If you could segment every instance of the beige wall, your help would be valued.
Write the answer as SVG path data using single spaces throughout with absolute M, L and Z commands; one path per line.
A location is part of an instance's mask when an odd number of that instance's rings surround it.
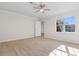
M 27 16 L 26 16 L 12 12 L 4 11 L 5 10 L 0 10 L 0 42 L 9 41 L 17 39 L 27 38 L 35 36 L 34 35 L 34 21 L 38 19 L 33 17 Z
M 75 11 L 71 11 L 59 14 L 52 17 L 52 18 L 45 21 L 45 28 L 44 33 L 45 31 L 45 36 L 46 38 L 50 38 L 58 40 L 66 41 L 70 42 L 77 43 L 79 44 L 79 11 L 77 10 L 73 10 Z M 56 21 L 58 16 L 75 16 L 76 18 L 76 31 L 72 33 L 70 32 L 71 33 L 67 32 L 56 32 Z

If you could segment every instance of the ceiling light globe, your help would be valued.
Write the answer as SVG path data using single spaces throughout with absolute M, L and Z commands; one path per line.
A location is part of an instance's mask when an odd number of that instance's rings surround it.
M 45 10 L 41 9 L 40 8 L 40 12 L 43 12 Z

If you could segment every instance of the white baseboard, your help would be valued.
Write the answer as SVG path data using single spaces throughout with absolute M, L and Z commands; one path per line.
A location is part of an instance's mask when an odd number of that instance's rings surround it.
M 0 40 L 0 43 L 12 41 L 19 40 L 31 38 L 34 38 L 34 36 L 31 36 L 27 37 L 22 37 L 18 38 L 20 37 L 12 39 Z
M 58 40 L 68 42 L 72 43 L 79 44 L 79 39 L 77 38 L 74 39 L 73 37 L 73 39 L 69 38 L 68 40 L 68 37 L 66 38 L 54 35 L 48 34 L 44 34 L 45 38 L 48 38 Z M 75 39 L 76 39 L 76 40 L 75 41 Z
M 79 44 L 79 39 L 77 38 L 73 39 L 75 38 L 71 39 L 69 38 L 68 40 L 68 37 L 66 38 L 54 35 L 50 34 L 44 34 L 44 38 L 48 38 L 57 40 L 64 41 L 68 42 L 73 43 Z M 23 39 L 34 38 L 34 36 L 29 36 L 31 37 L 25 37 L 12 39 L 4 40 L 0 41 L 0 44 L 2 42 L 6 42 L 10 41 L 19 40 Z M 76 40 L 75 41 L 75 39 L 76 39 Z

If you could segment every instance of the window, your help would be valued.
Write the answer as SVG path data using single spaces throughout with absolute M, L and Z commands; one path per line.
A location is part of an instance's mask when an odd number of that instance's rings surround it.
M 56 24 L 57 26 L 57 32 L 62 32 L 63 30 L 63 21 L 59 20 L 58 19 Z
M 75 32 L 75 25 L 76 21 L 74 20 L 77 19 L 73 16 L 69 16 L 67 17 L 60 17 L 57 21 L 56 26 L 57 30 L 55 31 L 60 32 L 64 31 L 67 32 Z
M 65 25 L 65 32 L 75 32 L 75 25 Z

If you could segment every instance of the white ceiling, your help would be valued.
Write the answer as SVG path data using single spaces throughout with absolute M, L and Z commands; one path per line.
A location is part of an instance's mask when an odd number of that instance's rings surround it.
M 33 5 L 32 5 L 28 2 L 0 2 L 0 8 L 1 10 L 5 10 L 14 12 L 19 13 L 25 15 L 37 17 L 42 18 L 47 18 L 54 15 L 64 12 L 70 11 L 75 9 L 79 9 L 79 3 L 77 2 L 46 2 L 47 5 L 50 10 L 51 8 L 51 11 L 46 11 L 46 13 L 44 13 L 44 14 L 39 12 L 35 12 L 34 8 L 33 10 Z

